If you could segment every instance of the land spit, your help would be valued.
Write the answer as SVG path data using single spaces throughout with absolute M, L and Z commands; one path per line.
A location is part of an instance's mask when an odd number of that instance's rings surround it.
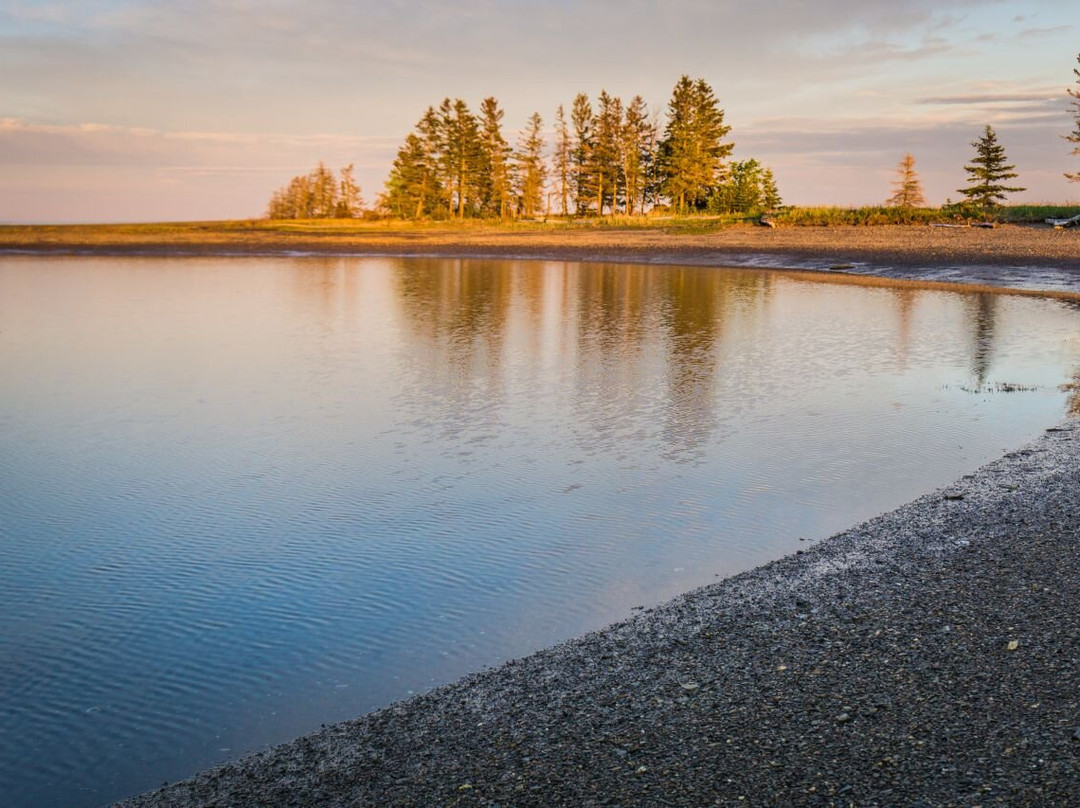
M 857 805 L 1074 805 L 1080 802 L 1080 617 L 1080 421 L 1070 420 L 1048 430 L 1045 436 L 945 488 L 768 565 L 697 590 L 604 629 L 206 772 L 189 780 L 118 803 L 124 806 L 247 806 Z M 864 253 L 780 250 L 733 261 L 727 248 L 671 245 L 635 253 L 648 263 L 736 263 L 769 267 L 775 260 L 811 269 L 1061 291 L 1073 297 L 1080 286 L 1080 261 L 1046 255 L 979 262 L 971 251 L 904 259 L 877 248 Z M 458 244 L 456 255 L 635 261 L 613 247 L 482 248 Z M 845 257 L 864 264 L 832 270 L 829 263 Z M 428 243 L 400 253 L 443 253 Z M 1080 241 L 1066 233 L 1069 255 Z
M 991 229 L 901 225 L 762 228 L 746 225 L 696 232 L 660 226 L 524 226 L 472 225 L 445 226 L 397 224 L 285 223 L 256 221 L 167 225 L 37 226 L 0 226 L 0 254 L 31 253 L 86 255 L 359 255 L 468 257 L 808 269 L 834 273 L 850 273 L 937 282 L 954 282 L 1045 291 L 1080 290 L 1080 229 L 1057 230 L 1045 225 L 1006 225 Z

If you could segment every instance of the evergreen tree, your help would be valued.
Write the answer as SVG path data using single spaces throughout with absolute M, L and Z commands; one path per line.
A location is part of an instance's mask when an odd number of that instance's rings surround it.
M 976 149 L 976 155 L 965 168 L 969 175 L 969 187 L 959 190 L 970 202 L 984 208 L 991 208 L 1005 200 L 1007 194 L 1021 192 L 1027 189 L 1020 187 L 1005 186 L 1002 182 L 1019 176 L 1013 170 L 1016 166 L 1007 164 L 1004 147 L 999 144 L 995 133 L 991 126 L 986 125 L 983 136 L 971 144 Z
M 723 123 L 724 113 L 719 107 L 711 87 L 702 79 L 694 81 L 684 74 L 677 83 L 668 106 L 669 116 L 660 155 L 663 190 L 678 211 L 701 207 L 722 176 L 725 158 L 730 154 L 734 144 L 722 141 L 731 129 Z
M 588 180 L 588 167 L 591 158 L 592 144 L 592 108 L 587 95 L 580 92 L 574 99 L 571 111 L 571 122 L 574 132 L 574 147 L 572 153 L 572 159 L 574 178 L 574 194 L 576 201 L 578 215 L 586 215 L 589 207 Z
M 311 180 L 311 205 L 310 218 L 329 218 L 333 216 L 337 206 L 337 182 L 328 168 L 320 161 L 310 176 Z
M 482 216 L 498 217 L 504 219 L 510 215 L 511 191 L 509 158 L 511 150 L 502 134 L 501 123 L 504 113 L 499 107 L 496 98 L 490 97 L 482 101 L 480 117 L 480 148 L 477 181 L 480 211 Z
M 783 203 L 771 168 L 765 168 L 762 179 L 763 201 L 763 206 L 766 211 L 773 211 L 781 207 Z
M 449 215 L 463 219 L 469 209 L 474 207 L 479 195 L 477 190 L 480 143 L 478 123 L 463 100 L 457 98 L 453 103 L 447 97 L 440 106 L 439 113 L 443 147 L 441 158 Z
M 1071 103 L 1075 120 L 1075 129 L 1069 134 L 1064 136 L 1067 141 L 1078 145 L 1071 150 L 1070 154 L 1075 156 L 1080 155 L 1080 70 L 1074 68 L 1073 72 L 1076 78 L 1077 85 L 1077 89 L 1069 88 L 1066 90 L 1071 99 Z M 1065 173 L 1065 177 L 1071 182 L 1080 182 L 1080 170 L 1076 173 Z M 1079 54 L 1076 61 L 1080 62 L 1080 56 Z
M 610 209 L 613 215 L 617 204 L 618 188 L 618 174 L 620 167 L 620 142 L 622 123 L 622 103 L 620 99 L 611 96 L 605 91 L 601 91 L 598 101 L 597 111 L 592 123 L 592 148 L 589 156 L 587 172 L 591 179 L 591 187 L 592 195 L 596 201 L 598 215 L 603 215 L 605 202 L 610 201 Z
M 335 218 L 355 218 L 361 214 L 363 206 L 360 187 L 356 182 L 353 175 L 354 165 L 350 164 L 339 170 L 339 187 L 338 200 L 335 214 Z
M 349 218 L 359 215 L 362 204 L 359 187 L 352 177 L 353 165 L 349 165 L 340 171 L 340 180 L 336 179 L 331 171 L 321 162 L 309 174 L 293 177 L 285 187 L 274 192 L 269 202 L 267 213 L 268 217 L 274 219 Z
M 570 206 L 572 173 L 573 169 L 572 144 L 563 106 L 559 105 L 556 114 L 556 140 L 554 156 L 554 165 L 555 179 L 558 184 L 558 193 L 561 205 L 560 209 L 563 216 L 568 216 Z
M 425 152 L 423 142 L 416 133 L 410 133 L 398 151 L 390 171 L 386 184 L 385 191 L 379 203 L 381 208 L 391 215 L 402 218 L 420 218 L 431 211 L 427 208 L 426 190 L 429 186 L 425 179 L 428 169 L 425 163 Z
M 635 208 L 641 213 L 644 209 L 644 197 L 647 181 L 646 173 L 649 157 L 648 149 L 651 138 L 649 130 L 650 124 L 647 108 L 643 99 L 638 95 L 633 98 L 627 107 L 622 132 L 622 170 L 625 198 L 625 212 L 629 215 L 634 215 Z
M 519 148 L 516 158 L 518 165 L 518 191 L 521 214 L 528 219 L 540 214 L 543 209 L 543 199 L 546 176 L 546 167 L 543 156 L 544 144 L 542 136 L 542 117 L 537 113 L 533 113 L 519 141 Z
M 398 152 L 386 184 L 386 189 L 380 203 L 381 207 L 394 216 L 418 219 L 439 214 L 447 209 L 446 196 L 441 176 L 443 140 L 441 121 L 435 109 L 429 106 Z
M 908 208 L 925 207 L 926 202 L 918 176 L 914 168 L 915 160 L 911 154 L 907 153 L 897 166 L 897 179 L 893 183 L 895 190 L 893 194 L 886 203 L 890 206 Z
M 720 213 L 745 213 L 775 209 L 780 206 L 781 202 L 772 171 L 764 166 L 757 159 L 751 158 L 746 160 L 733 162 L 727 174 L 710 199 L 709 210 Z

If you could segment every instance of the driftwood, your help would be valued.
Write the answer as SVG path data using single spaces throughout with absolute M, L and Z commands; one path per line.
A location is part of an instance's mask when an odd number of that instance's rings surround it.
M 974 222 L 972 223 L 931 223 L 929 227 L 950 228 L 968 228 L 972 227 L 979 228 L 992 229 L 997 227 L 997 223 L 993 222 Z
M 1080 215 L 1069 218 L 1065 219 L 1046 218 L 1045 222 L 1051 225 L 1056 229 L 1080 226 Z

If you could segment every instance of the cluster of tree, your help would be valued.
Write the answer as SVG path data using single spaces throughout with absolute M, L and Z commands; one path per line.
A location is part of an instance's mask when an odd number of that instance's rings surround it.
M 1007 163 L 1004 147 L 998 142 L 996 134 L 992 127 L 987 125 L 982 136 L 971 144 L 975 150 L 975 155 L 965 167 L 968 177 L 968 186 L 957 191 L 966 199 L 960 204 L 982 210 L 989 210 L 1004 202 L 1008 194 L 1025 191 L 1024 187 L 1005 185 L 1005 180 L 1016 179 L 1015 166 Z M 891 206 L 907 208 L 924 207 L 926 202 L 918 176 L 914 168 L 915 158 L 909 153 L 904 156 L 897 168 L 897 180 L 893 183 L 895 191 L 886 204 Z
M 534 216 L 542 209 L 546 167 L 543 157 L 542 119 L 537 112 L 533 114 L 515 149 L 510 146 L 502 132 L 503 111 L 494 97 L 482 101 L 479 116 L 473 114 L 464 100 L 446 98 L 438 108 L 429 107 L 397 153 L 379 205 L 386 213 L 403 218 L 445 217 L 478 217 L 507 218 L 514 215 Z
M 726 176 L 710 197 L 709 208 L 711 212 L 722 213 L 742 213 L 754 211 L 768 211 L 777 209 L 783 204 L 771 169 L 764 166 L 756 159 L 731 162 Z
M 733 144 L 724 140 L 730 130 L 709 84 L 683 75 L 674 88 L 664 129 L 639 95 L 628 102 L 602 91 L 594 104 L 584 92 L 575 97 L 568 117 L 563 105 L 557 109 L 549 166 L 540 114 L 532 114 L 515 147 L 511 147 L 502 133 L 503 112 L 495 98 L 486 98 L 475 116 L 464 101 L 445 99 L 438 108 L 429 107 L 397 153 L 380 205 L 386 213 L 404 218 L 445 217 L 506 218 L 552 212 L 568 215 L 640 214 L 668 201 L 676 210 L 747 210 L 781 204 L 772 173 L 754 159 L 727 165 Z
M 274 192 L 268 205 L 267 216 L 272 219 L 353 218 L 361 216 L 363 205 L 360 188 L 354 180 L 352 163 L 341 169 L 337 178 L 321 161 L 317 167 L 307 174 L 294 177 L 286 186 Z

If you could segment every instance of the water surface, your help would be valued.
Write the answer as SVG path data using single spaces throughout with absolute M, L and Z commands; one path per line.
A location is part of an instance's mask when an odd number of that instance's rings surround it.
M 758 270 L 471 260 L 63 258 L 0 258 L 0 693 L 0 805 L 92 805 L 131 794 L 624 617 L 632 610 L 783 555 L 941 485 L 1024 442 L 1059 419 L 1070 403 L 1059 387 L 1080 367 L 1080 311 L 1070 303 L 996 295 L 838 284 Z M 1000 383 L 1032 389 L 1001 393 Z

